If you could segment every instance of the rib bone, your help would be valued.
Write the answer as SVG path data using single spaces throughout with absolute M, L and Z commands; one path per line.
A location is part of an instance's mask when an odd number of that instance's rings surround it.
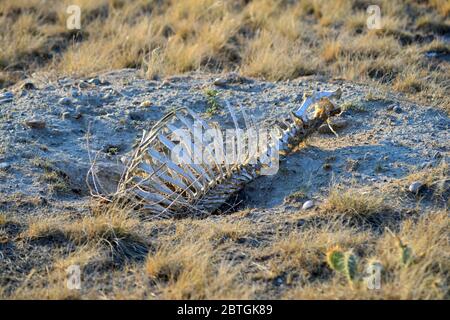
M 256 142 L 265 141 L 263 136 L 256 129 L 252 119 L 247 116 L 244 109 L 240 107 L 245 124 L 245 129 L 239 128 L 236 114 L 227 100 L 226 105 L 237 133 L 229 138 L 233 147 L 239 148 L 234 156 L 239 162 L 227 163 L 223 141 L 223 131 L 215 125 L 204 120 L 189 108 L 179 108 L 167 114 L 149 131 L 144 131 L 141 141 L 135 150 L 119 185 L 116 195 L 137 201 L 141 209 L 157 216 L 181 216 L 185 215 L 204 216 L 212 213 L 225 203 L 230 196 L 259 175 L 273 160 L 277 160 L 279 151 L 288 151 L 313 132 L 331 116 L 337 114 L 340 110 L 335 108 L 326 112 L 315 112 L 311 118 L 308 114 L 308 110 L 322 99 L 340 98 L 341 91 L 316 92 L 306 97 L 298 109 L 290 114 L 289 118 L 281 120 L 279 126 L 275 128 L 266 144 L 260 144 L 259 148 L 255 147 Z M 207 130 L 214 133 L 210 144 L 205 146 L 200 135 Z M 172 158 L 174 150 L 182 151 L 182 157 Z

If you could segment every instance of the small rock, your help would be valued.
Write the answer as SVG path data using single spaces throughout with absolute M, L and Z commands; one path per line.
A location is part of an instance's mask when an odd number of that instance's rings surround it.
M 78 85 L 79 88 L 87 88 L 89 85 L 87 82 L 83 81 L 81 81 Z
M 391 111 L 398 105 L 396 104 L 389 104 L 391 105 L 387 106 L 387 110 L 390 111 Z
M 305 202 L 302 207 L 303 210 L 307 210 L 312 208 L 313 206 L 314 208 L 314 202 L 311 200 L 309 200 Z
M 140 105 L 140 107 L 149 107 L 151 106 L 151 102 L 148 100 L 143 101 Z
M 46 127 L 46 125 L 45 121 L 39 120 L 28 120 L 24 123 L 29 127 L 35 129 L 42 129 Z
M 72 104 L 72 100 L 71 99 L 67 97 L 62 97 L 64 98 L 59 99 L 58 103 L 61 105 L 70 105 Z
M 68 112 L 63 112 L 61 115 L 62 120 L 66 120 L 70 118 L 70 113 Z
M 88 83 L 96 85 L 100 85 L 102 83 L 100 79 L 98 78 L 92 78 L 88 80 Z
M 130 119 L 136 121 L 144 121 L 145 119 L 145 114 L 146 113 L 137 111 L 133 111 L 129 113 L 129 115 Z
M 420 181 L 416 181 L 412 183 L 411 184 L 408 189 L 411 193 L 417 194 L 423 187 L 424 186 L 422 182 Z
M 393 109 L 394 112 L 399 114 L 403 112 L 403 109 L 398 105 L 396 105 Z
M 31 82 L 27 81 L 25 82 L 19 87 L 23 90 L 35 90 L 36 88 L 36 86 Z
M 0 165 L 0 170 L 4 170 L 5 171 L 9 169 L 11 165 L 10 164 L 5 162 L 1 162 Z
M 219 86 L 224 86 L 228 83 L 227 79 L 223 78 L 216 78 L 213 82 L 214 85 Z

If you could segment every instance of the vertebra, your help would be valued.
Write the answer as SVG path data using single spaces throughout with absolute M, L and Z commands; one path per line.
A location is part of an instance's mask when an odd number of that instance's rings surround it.
M 228 158 L 230 145 L 222 145 L 223 132 L 219 127 L 207 122 L 188 108 L 179 108 L 167 114 L 148 132 L 144 132 L 141 140 L 128 163 L 127 168 L 119 184 L 116 196 L 126 198 L 136 202 L 140 208 L 159 217 L 183 216 L 187 215 L 205 216 L 214 212 L 233 194 L 238 191 L 247 183 L 270 169 L 278 160 L 279 155 L 285 155 L 332 116 L 340 111 L 328 100 L 334 98 L 340 99 L 340 89 L 333 92 L 317 92 L 305 97 L 303 102 L 297 110 L 291 113 L 290 117 L 271 130 L 272 135 L 269 140 L 264 139 L 264 130 L 258 130 L 242 108 L 241 109 L 245 124 L 245 131 L 239 128 L 236 114 L 227 101 L 226 105 L 236 129 L 236 136 L 228 138 L 233 150 L 235 144 L 237 150 L 232 159 Z M 203 139 L 203 131 L 214 137 L 211 142 L 205 146 Z M 316 109 L 312 116 L 308 116 L 308 110 L 316 104 Z M 255 141 L 263 142 L 256 148 Z

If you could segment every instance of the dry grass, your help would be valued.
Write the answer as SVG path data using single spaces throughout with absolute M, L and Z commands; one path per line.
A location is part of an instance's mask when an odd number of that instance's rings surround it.
M 140 68 L 147 77 L 156 78 L 196 70 L 216 72 L 238 70 L 245 75 L 277 80 L 290 79 L 305 75 L 322 74 L 354 80 L 373 81 L 407 93 L 416 98 L 448 108 L 449 103 L 444 91 L 449 90 L 446 76 L 450 70 L 447 62 L 428 59 L 423 52 L 431 49 L 429 41 L 420 41 L 420 36 L 433 36 L 438 43 L 437 37 L 449 30 L 448 1 L 376 1 L 382 12 L 382 30 L 369 30 L 366 25 L 367 17 L 366 8 L 369 3 L 353 0 L 325 1 L 302 0 L 293 2 L 281 0 L 225 1 L 208 0 L 166 1 L 158 2 L 138 0 L 133 1 L 105 0 L 93 2 L 84 0 L 53 1 L 49 4 L 38 1 L 7 1 L 0 3 L 0 37 L 4 45 L 0 54 L 1 81 L 5 87 L 38 70 L 49 71 L 57 75 L 87 75 L 102 71 L 127 67 Z M 69 4 L 80 5 L 82 17 L 81 31 L 66 30 L 66 9 Z M 448 44 L 440 43 L 441 49 L 448 50 Z
M 441 201 L 442 200 L 448 204 L 449 204 L 450 186 L 450 180 L 449 175 L 450 173 L 448 164 L 444 161 L 437 166 L 429 168 L 414 172 L 407 176 L 401 182 L 406 186 L 416 181 L 420 181 L 424 185 L 423 190 L 424 188 L 425 193 L 431 193 L 432 197 L 437 200 Z M 420 193 L 419 196 L 423 196 Z
M 157 249 L 156 253 L 148 257 L 145 268 L 148 275 L 155 282 L 162 299 L 228 299 L 236 298 L 243 299 L 248 298 L 251 292 L 250 288 L 245 288 L 239 281 L 239 272 L 233 269 L 230 263 L 215 261 L 214 256 L 214 251 L 210 244 L 197 241 L 193 243 L 183 241 L 175 246 L 171 243 L 162 246 Z
M 346 205 L 341 201 L 357 191 L 353 188 L 341 198 L 332 195 L 325 209 L 333 208 L 337 214 L 323 224 L 323 212 L 274 215 L 267 216 L 265 221 L 253 222 L 251 212 L 213 219 L 196 220 L 188 219 L 145 222 L 138 228 L 130 216 L 104 216 L 76 219 L 71 222 L 60 218 L 49 219 L 31 223 L 25 232 L 29 239 L 62 233 L 77 244 L 76 249 L 65 253 L 56 248 L 63 248 L 52 242 L 55 249 L 51 265 L 42 270 L 36 269 L 25 276 L 25 280 L 11 292 L 7 290 L 2 293 L 3 297 L 16 298 L 62 299 L 93 298 L 140 299 L 144 298 L 173 299 L 234 299 L 259 298 L 394 299 L 448 299 L 449 252 L 448 225 L 448 212 L 444 210 L 430 211 L 398 221 L 394 226 L 394 235 L 385 230 L 377 231 L 364 228 L 362 221 L 348 225 L 346 215 L 375 213 L 380 207 L 379 201 L 359 199 Z M 132 232 L 136 237 L 137 228 L 150 239 L 151 248 L 145 260 L 129 260 L 112 269 L 108 265 L 109 256 L 102 240 L 111 240 L 111 233 L 129 237 Z M 359 277 L 350 285 L 346 278 L 330 269 L 326 261 L 326 251 L 335 246 L 352 251 L 357 256 Z M 363 280 L 365 269 L 369 261 L 379 261 L 383 267 L 380 290 L 369 290 Z M 68 290 L 65 285 L 67 268 L 73 264 L 80 265 L 83 276 L 83 286 L 81 291 Z M 406 266 L 402 261 L 398 239 L 412 251 L 410 261 Z M 299 228 L 298 221 L 304 221 Z
M 448 299 L 449 260 L 448 211 L 437 209 L 388 220 L 393 232 L 412 252 L 412 263 L 402 264 L 398 239 L 384 229 L 386 215 L 398 211 L 383 195 L 352 187 L 344 188 L 335 186 L 316 209 L 307 214 L 287 212 L 274 215 L 248 210 L 230 215 L 199 220 L 188 219 L 144 222 L 122 207 L 102 205 L 82 214 L 31 218 L 17 230 L 4 225 L 9 217 L 0 213 L 0 242 L 13 243 L 18 256 L 25 257 L 25 264 L 14 266 L 13 277 L 1 264 L 0 281 L 18 276 L 19 281 L 0 288 L 0 297 L 51 299 L 100 298 L 221 299 L 225 298 Z M 57 75 L 87 76 L 98 72 L 125 67 L 139 68 L 147 78 L 159 78 L 195 70 L 211 72 L 238 71 L 244 75 L 276 80 L 284 80 L 312 74 L 369 82 L 380 88 L 394 89 L 449 110 L 448 85 L 449 63 L 444 61 L 427 58 L 425 52 L 449 53 L 449 45 L 436 37 L 448 31 L 450 6 L 447 0 L 415 1 L 377 0 L 382 9 L 383 30 L 371 31 L 366 26 L 368 2 L 359 0 L 241 1 L 191 0 L 179 1 L 67 0 L 63 1 L 5 0 L 0 3 L 0 87 L 7 87 L 37 71 Z M 325 255 L 328 249 L 337 245 L 358 255 L 359 272 L 363 272 L 367 262 L 376 259 L 383 265 L 382 290 L 370 290 L 360 281 L 351 285 L 327 265 Z M 420 180 L 439 197 L 448 196 L 448 165 L 415 173 L 401 181 L 403 188 L 413 181 Z M 67 266 L 79 264 L 84 275 L 82 291 L 68 290 L 65 284 Z M 65 10 L 68 4 L 79 4 L 82 11 L 82 30 L 67 31 Z M 31 163 L 43 171 L 42 180 L 63 188 L 52 163 L 36 157 Z M 364 111 L 357 101 L 344 106 L 345 110 Z M 367 220 L 375 221 L 380 228 L 367 228 Z M 34 207 L 41 205 L 40 199 L 26 200 Z M 22 203 L 13 197 L 5 200 L 18 205 Z M 36 256 L 50 262 L 40 265 Z M 427 36 L 434 37 L 433 41 L 419 40 Z M 298 193 L 291 196 L 303 198 L 304 194 Z
M 363 272 L 365 263 L 374 259 L 380 261 L 383 267 L 380 290 L 369 290 L 363 281 L 358 282 L 352 287 L 342 277 L 336 276 L 324 282 L 310 282 L 298 286 L 287 292 L 284 298 L 307 299 L 441 299 L 448 299 L 449 260 L 448 215 L 446 211 L 428 212 L 416 222 L 411 220 L 405 221 L 396 235 L 413 250 L 413 262 L 406 266 L 400 260 L 400 250 L 396 238 L 388 233 L 377 236 L 372 235 L 368 236 L 368 245 L 363 248 L 366 256 L 359 259 L 359 267 Z
M 139 220 L 130 216 L 127 210 L 123 208 L 119 210 L 118 207 L 107 207 L 104 212 L 82 217 L 74 220 L 64 216 L 45 218 L 32 218 L 28 225 L 28 229 L 21 234 L 21 238 L 27 240 L 37 240 L 41 239 L 54 241 L 56 239 L 66 242 L 70 241 L 78 246 L 89 245 L 95 246 L 100 245 L 109 249 L 113 257 L 119 259 L 140 259 L 147 251 L 147 243 L 139 233 Z
M 8 219 L 7 219 L 6 215 L 1 213 L 0 216 L 0 226 L 1 226 L 7 223 Z
M 388 209 L 385 200 L 381 194 L 373 194 L 373 192 L 360 190 L 361 189 L 347 189 L 337 186 L 333 186 L 328 196 L 321 207 L 321 212 L 327 215 L 343 216 L 367 218 L 380 213 Z

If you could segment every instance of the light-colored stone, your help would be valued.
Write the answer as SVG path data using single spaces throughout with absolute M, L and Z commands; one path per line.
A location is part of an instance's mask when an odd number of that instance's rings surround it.
M 423 187 L 424 186 L 422 182 L 420 181 L 416 181 L 412 183 L 411 183 L 408 189 L 411 193 L 417 194 Z
M 396 114 L 397 112 L 398 114 L 403 112 L 402 108 L 398 105 L 396 105 L 393 109 L 393 110 Z
M 58 103 L 61 105 L 70 105 L 72 104 L 72 100 L 71 99 L 67 97 L 62 97 L 64 98 L 59 99 Z
M 149 107 L 151 106 L 151 102 L 148 100 L 143 101 L 140 105 L 140 107 Z
M 101 80 L 98 78 L 92 78 L 88 80 L 88 83 L 95 85 L 99 85 L 101 84 Z
M 227 79 L 223 78 L 216 78 L 213 82 L 214 85 L 219 86 L 224 86 L 228 83 Z
M 0 162 L 0 170 L 4 170 L 5 171 L 9 169 L 11 165 L 8 163 L 4 162 Z
M 68 120 L 70 117 L 70 113 L 68 112 L 63 112 L 61 115 L 61 119 L 64 120 Z
M 302 207 L 303 210 L 307 210 L 313 208 L 315 205 L 313 200 L 309 200 L 305 202 Z

